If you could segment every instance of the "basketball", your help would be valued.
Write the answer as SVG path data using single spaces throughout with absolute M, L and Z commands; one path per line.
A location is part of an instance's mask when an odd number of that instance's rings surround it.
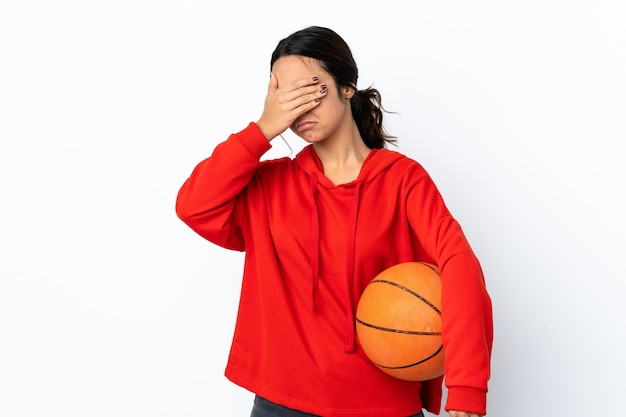
M 356 313 L 356 330 L 359 343 L 369 360 L 382 371 L 396 378 L 413 381 L 423 381 L 435 378 L 443 374 L 444 353 L 441 332 L 441 283 L 438 268 L 431 264 L 420 262 L 407 262 L 392 266 L 379 274 L 367 285 L 358 302 Z

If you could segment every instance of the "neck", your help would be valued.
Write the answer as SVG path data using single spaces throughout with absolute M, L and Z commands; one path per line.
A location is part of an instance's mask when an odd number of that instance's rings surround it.
M 325 176 L 331 180 L 334 184 L 346 183 L 356 180 L 359 174 L 364 161 L 371 150 L 365 145 L 355 124 L 353 128 L 332 140 L 327 140 L 313 145 L 316 153 L 322 163 Z

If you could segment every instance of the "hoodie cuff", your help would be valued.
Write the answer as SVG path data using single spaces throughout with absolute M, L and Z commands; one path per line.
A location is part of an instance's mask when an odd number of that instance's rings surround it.
M 445 410 L 448 411 L 454 410 L 472 413 L 476 413 L 482 415 L 486 415 L 486 392 L 479 389 L 463 387 L 453 387 L 448 389 L 447 398 Z
M 258 159 L 271 148 L 271 144 L 263 134 L 255 123 L 251 122 L 245 129 L 235 134 L 239 139 L 242 144 L 248 151 L 251 155 Z

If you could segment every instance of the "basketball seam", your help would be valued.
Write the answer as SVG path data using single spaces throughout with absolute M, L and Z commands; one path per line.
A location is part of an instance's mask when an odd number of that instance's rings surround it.
M 439 354 L 443 349 L 443 345 L 441 345 L 436 352 L 429 356 L 417 362 L 408 365 L 396 366 L 388 366 L 382 365 L 372 361 L 373 364 L 381 368 L 390 369 L 404 369 L 412 367 L 418 365 L 427 361 L 433 358 Z
M 416 297 L 426 304 L 434 310 L 440 315 L 442 314 L 439 309 L 429 301 L 414 291 L 402 285 L 392 281 L 379 279 L 375 279 L 370 283 L 383 283 L 391 285 L 396 287 L 407 292 Z
M 433 271 L 438 275 L 439 275 L 439 271 L 433 265 L 423 262 L 418 262 L 421 264 L 429 268 Z
M 427 332 L 407 330 L 383 327 L 368 323 L 363 321 L 357 317 L 356 320 L 359 324 L 375 329 L 388 332 L 406 334 L 414 335 L 433 336 L 440 336 L 442 332 Z

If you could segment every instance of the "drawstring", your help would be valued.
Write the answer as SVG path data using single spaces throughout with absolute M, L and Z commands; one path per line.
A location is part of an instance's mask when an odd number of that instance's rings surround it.
M 360 181 L 355 184 L 355 192 L 354 197 L 350 211 L 350 215 L 348 223 L 348 232 L 347 236 L 348 240 L 346 262 L 347 289 L 348 299 L 345 327 L 345 337 L 344 348 L 346 352 L 353 352 L 356 350 L 355 337 L 355 303 L 353 295 L 358 291 L 357 285 L 359 281 L 354 279 L 355 269 L 356 233 L 362 183 Z M 311 256 L 311 297 L 312 309 L 314 312 L 317 308 L 316 300 L 319 286 L 319 267 L 320 233 L 319 216 L 316 205 L 316 200 L 318 181 L 318 176 L 313 172 L 310 177 L 310 188 L 313 204 L 311 224 L 312 249 Z
M 310 177 L 310 185 L 313 202 L 311 228 L 312 243 L 311 262 L 312 284 L 312 310 L 316 311 L 316 300 L 319 282 L 319 263 L 320 239 L 319 216 L 316 203 L 316 199 L 318 178 L 314 172 Z
M 348 303 L 347 310 L 345 340 L 345 352 L 355 352 L 355 322 L 354 311 L 355 307 L 353 297 L 355 290 L 355 277 L 354 279 L 355 267 L 356 233 L 358 216 L 358 211 L 360 203 L 360 193 L 362 184 L 360 181 L 356 183 L 355 195 L 351 209 L 349 220 L 347 255 L 347 261 L 346 270 L 348 281 Z

